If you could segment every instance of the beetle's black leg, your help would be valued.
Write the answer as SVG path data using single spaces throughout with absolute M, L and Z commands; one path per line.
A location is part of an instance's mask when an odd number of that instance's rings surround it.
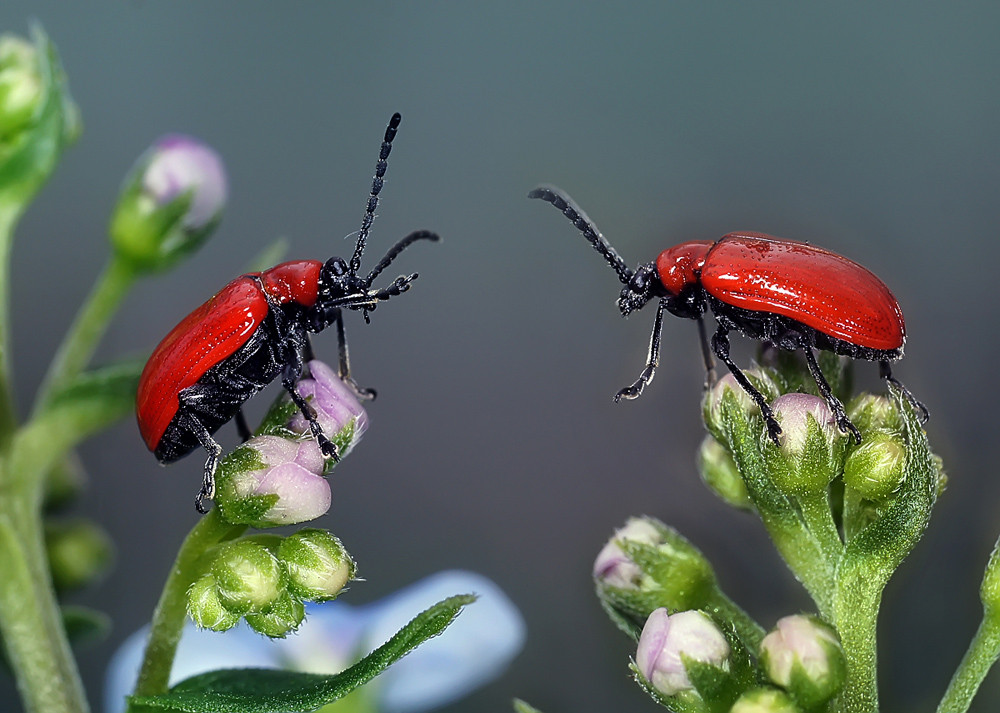
M 204 505 L 204 500 L 215 498 L 215 472 L 223 449 L 212 437 L 206 428 L 198 418 L 185 409 L 182 414 L 186 422 L 186 426 L 197 438 L 200 443 L 208 452 L 208 458 L 204 466 L 203 483 L 195 502 L 196 508 L 199 513 L 204 514 L 209 511 Z
M 342 311 L 338 311 L 335 321 L 339 359 L 338 374 L 341 379 L 354 393 L 360 400 L 374 400 L 378 393 L 373 389 L 360 387 L 351 376 L 348 349 L 343 321 Z
M 703 316 L 699 315 L 696 320 L 698 325 L 699 339 L 704 363 L 706 370 L 705 388 L 709 389 L 716 380 L 717 376 L 715 370 L 715 361 L 708 340 Z
M 654 325 L 650 341 L 647 364 L 637 380 L 630 386 L 622 389 L 614 396 L 617 403 L 623 398 L 632 400 L 639 397 L 645 386 L 653 380 L 659 359 L 660 341 L 664 311 L 666 303 L 666 299 L 661 299 L 658 304 Z
M 246 417 L 241 407 L 237 412 L 235 418 L 235 422 L 238 433 L 241 439 L 244 443 L 252 438 L 252 432 L 247 422 Z
M 914 409 L 920 412 L 921 421 L 926 422 L 929 418 L 929 413 L 924 404 L 915 398 L 912 394 L 899 380 L 892 376 L 890 363 L 884 360 L 879 362 L 880 368 L 880 377 L 884 379 L 898 388 L 906 399 Z
M 316 440 L 323 454 L 327 457 L 332 457 L 335 462 L 340 461 L 336 445 L 324 434 L 321 426 L 318 422 L 315 410 L 297 390 L 296 385 L 302 373 L 304 363 L 303 354 L 306 344 L 305 334 L 301 330 L 291 329 L 286 336 L 283 347 L 283 357 L 282 384 L 295 404 L 309 423 L 311 433 Z
M 839 429 L 844 432 L 850 431 L 853 435 L 856 443 L 861 444 L 862 436 L 860 432 L 848 418 L 843 405 L 834 395 L 817 362 L 812 348 L 804 345 L 802 349 L 810 372 L 814 379 L 821 394 L 835 416 Z
M 764 397 L 752 384 L 746 376 L 732 360 L 729 353 L 730 345 L 728 334 L 728 329 L 721 323 L 711 340 L 712 347 L 716 356 L 724 362 L 736 380 L 758 406 L 765 421 L 769 436 L 776 445 L 780 445 L 778 437 L 781 433 L 781 428 L 776 420 L 770 407 Z

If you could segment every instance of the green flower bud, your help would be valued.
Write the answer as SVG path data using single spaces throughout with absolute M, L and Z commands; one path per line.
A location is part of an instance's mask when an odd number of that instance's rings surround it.
M 272 605 L 265 613 L 248 613 L 245 617 L 247 623 L 254 631 L 271 638 L 284 638 L 298 629 L 305 617 L 305 609 L 301 600 L 286 590 Z
M 719 441 L 709 434 L 702 442 L 698 455 L 698 468 L 704 483 L 724 502 L 736 508 L 752 510 L 753 506 L 742 477 L 731 455 Z
M 356 572 L 356 565 L 337 538 L 324 530 L 309 528 L 300 531 L 284 539 L 280 544 L 277 555 L 288 574 L 288 589 L 300 599 L 320 602 L 334 599 L 354 576 Z
M 107 534 L 94 523 L 84 520 L 47 524 L 45 536 L 47 552 L 51 568 L 54 585 L 59 592 L 79 588 L 95 580 L 106 571 L 112 559 L 113 545 Z
M 817 618 L 803 615 L 793 615 L 779 620 L 776 629 L 767 635 L 761 643 L 759 662 L 765 677 L 773 683 L 784 688 L 801 707 L 810 710 L 816 709 L 839 692 L 846 678 L 846 662 L 836 632 Z
M 179 135 L 168 135 L 160 139 L 141 157 L 126 180 L 112 218 L 110 232 L 112 244 L 118 256 L 138 271 L 147 272 L 166 269 L 181 258 L 197 249 L 214 230 L 220 220 L 228 192 L 226 176 L 221 160 L 213 149 L 193 138 Z
M 227 608 L 222 602 L 214 576 L 210 574 L 206 574 L 200 578 L 187 590 L 187 611 L 189 616 L 198 627 L 215 631 L 225 631 L 234 627 L 239 622 L 240 616 Z
M 855 398 L 847 407 L 847 413 L 850 420 L 863 434 L 870 430 L 881 429 L 896 432 L 904 431 L 902 418 L 897 405 L 893 399 L 887 397 L 864 393 Z
M 898 490 L 905 478 L 906 452 L 904 443 L 898 438 L 886 432 L 874 432 L 869 434 L 864 442 L 852 450 L 845 463 L 844 470 L 844 485 L 856 491 L 865 499 L 876 501 L 884 500 Z
M 234 613 L 241 614 L 265 612 L 280 596 L 284 590 L 283 573 L 277 558 L 264 546 L 249 540 L 238 540 L 222 547 L 210 570 L 216 582 L 220 599 L 224 606 Z
M 725 426 L 722 420 L 721 410 L 723 397 L 727 391 L 731 391 L 740 407 L 749 418 L 751 415 L 759 417 L 759 409 L 750 395 L 741 387 L 732 374 L 724 374 L 705 394 L 702 406 L 704 421 L 709 432 L 719 440 L 725 443 Z M 751 368 L 743 371 L 753 385 L 769 400 L 777 398 L 779 391 L 778 387 L 766 372 L 756 368 Z
M 812 395 L 795 393 L 782 395 L 772 403 L 772 409 L 782 429 L 779 448 L 774 446 L 766 432 L 761 433 L 762 449 L 766 465 L 776 486 L 785 493 L 799 495 L 818 492 L 826 488 L 831 481 L 839 475 L 846 448 L 846 439 L 839 429 L 832 413 L 823 399 Z
M 777 689 L 765 688 L 757 688 L 742 695 L 731 708 L 730 713 L 801 713 L 801 711 L 785 693 Z
M 44 100 L 44 87 L 35 46 L 23 39 L 9 34 L 0 36 L 0 142 L 10 141 L 21 131 L 31 125 Z

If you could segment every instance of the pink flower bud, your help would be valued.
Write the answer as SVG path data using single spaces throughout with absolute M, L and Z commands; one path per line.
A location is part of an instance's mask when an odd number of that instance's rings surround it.
M 812 416 L 828 441 L 833 441 L 840 433 L 834 416 L 824 399 L 809 394 L 797 393 L 789 393 L 778 397 L 771 405 L 774 414 L 781 426 L 782 432 L 780 436 L 781 448 L 790 455 L 800 455 L 804 450 L 808 434 L 808 416 Z
M 318 360 L 308 361 L 309 377 L 300 379 L 297 385 L 298 392 L 307 399 L 316 412 L 318 421 L 325 435 L 337 445 L 339 457 L 344 457 L 360 439 L 368 425 L 367 413 L 354 393 L 330 366 Z M 302 434 L 309 433 L 309 425 L 302 413 L 296 413 L 287 426 L 292 430 Z
M 593 568 L 593 576 L 609 586 L 627 589 L 636 589 L 642 574 L 641 569 L 619 546 L 619 541 L 626 540 L 651 545 L 657 545 L 663 542 L 662 534 L 649 522 L 640 518 L 630 518 L 624 527 L 617 530 L 598 555 Z
M 143 190 L 160 206 L 169 203 L 188 191 L 192 192 L 191 203 L 184 219 L 185 228 L 197 230 L 203 228 L 218 216 L 226 203 L 228 188 L 226 176 L 221 159 L 213 149 L 194 138 L 178 134 L 162 136 L 152 145 L 146 158 L 148 162 L 142 175 Z
M 238 516 L 234 520 L 231 513 L 239 508 L 239 502 L 247 500 L 250 496 L 277 495 L 277 502 L 258 519 L 249 524 L 261 527 L 293 524 L 312 520 L 326 513 L 330 506 L 332 497 L 330 486 L 322 475 L 325 459 L 314 440 L 293 441 L 274 436 L 257 436 L 242 446 L 255 450 L 265 467 L 260 469 L 241 472 L 233 475 L 230 488 L 220 489 L 220 504 L 228 521 L 243 522 Z
M 726 668 L 730 651 L 729 643 L 716 624 L 705 614 L 696 610 L 679 612 L 671 616 L 664 607 L 651 612 L 639 639 L 635 660 L 639 671 L 654 688 L 668 697 L 693 688 L 681 656 L 691 660 Z

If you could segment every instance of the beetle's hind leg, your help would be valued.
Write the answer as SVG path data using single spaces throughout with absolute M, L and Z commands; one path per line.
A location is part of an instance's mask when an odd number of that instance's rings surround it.
M 718 358 L 723 361 L 739 384 L 758 406 L 765 421 L 769 437 L 776 445 L 780 445 L 779 436 L 782 430 L 765 398 L 752 384 L 746 376 L 732 360 L 730 356 L 730 342 L 728 336 L 728 328 L 720 324 L 711 341 L 712 350 Z
M 921 422 L 926 422 L 929 418 L 929 413 L 924 404 L 915 398 L 912 394 L 899 380 L 892 376 L 890 363 L 884 360 L 879 362 L 880 372 L 880 377 L 897 387 L 912 407 L 920 413 Z
M 375 389 L 360 387 L 351 376 L 350 371 L 349 356 L 343 320 L 343 312 L 338 310 L 335 320 L 339 359 L 338 366 L 338 375 L 341 379 L 354 393 L 360 400 L 375 400 L 377 393 Z
M 250 440 L 253 434 L 246 419 L 242 406 L 237 412 L 235 418 L 235 422 L 238 434 L 241 439 L 244 443 Z
M 202 514 L 206 514 L 209 510 L 204 506 L 204 501 L 214 499 L 216 490 L 215 474 L 223 448 L 216 442 L 202 422 L 186 408 L 183 398 L 184 392 L 180 394 L 185 427 L 196 436 L 199 442 L 206 450 L 208 454 L 203 473 L 203 483 L 195 501 L 197 511 Z
M 828 383 L 819 366 L 812 348 L 805 344 L 802 348 L 810 373 L 813 377 L 822 396 L 827 403 L 836 419 L 839 429 L 843 432 L 850 431 L 853 435 L 856 443 L 860 444 L 862 440 L 861 433 L 853 423 L 848 418 L 843 404 L 837 399 Z

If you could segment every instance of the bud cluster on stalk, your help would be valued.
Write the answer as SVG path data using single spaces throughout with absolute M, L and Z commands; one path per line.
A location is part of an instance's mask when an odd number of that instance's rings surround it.
M 218 549 L 206 571 L 189 589 L 187 605 L 189 615 L 198 626 L 216 631 L 224 631 L 234 627 L 242 617 L 253 630 L 273 638 L 281 638 L 296 630 L 305 618 L 305 601 L 322 602 L 334 599 L 355 575 L 355 564 L 338 539 L 324 530 L 307 528 L 287 537 L 272 536 L 248 537 L 225 544 Z

